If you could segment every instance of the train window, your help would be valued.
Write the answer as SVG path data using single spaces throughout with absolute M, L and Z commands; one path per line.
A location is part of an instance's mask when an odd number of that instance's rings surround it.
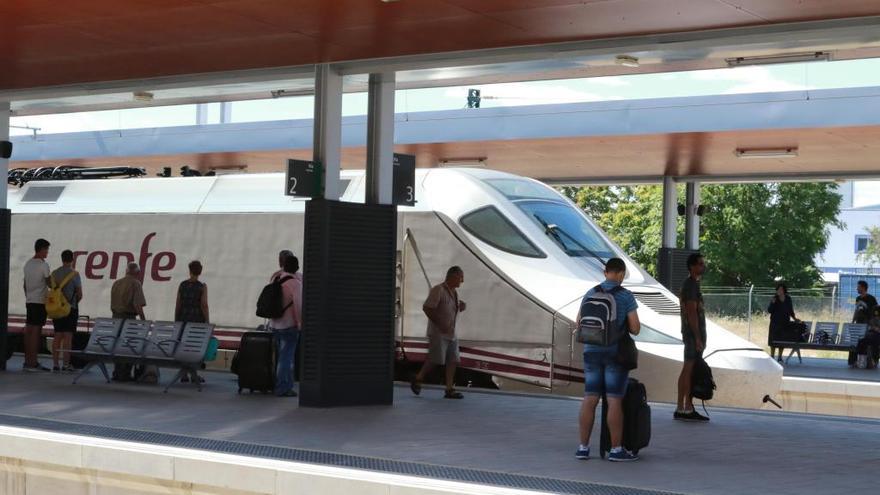
M 547 256 L 533 244 L 507 219 L 495 208 L 491 206 L 487 206 L 474 211 L 461 217 L 460 223 L 468 232 L 490 245 L 504 251 L 514 254 L 527 257 L 542 258 Z
M 30 186 L 21 199 L 21 203 L 52 203 L 56 202 L 64 190 L 66 186 Z
M 617 255 L 601 236 L 597 230 L 588 222 L 580 212 L 568 204 L 560 201 L 528 200 L 513 201 L 519 207 L 543 229 L 569 256 L 578 257 L 593 257 L 606 259 Z
M 683 344 L 682 340 L 678 338 L 665 334 L 642 323 L 640 327 L 640 334 L 632 336 L 635 341 L 639 342 L 663 344 Z
M 560 196 L 553 190 L 541 184 L 526 180 L 518 179 L 487 179 L 485 182 L 503 194 L 507 198 L 513 201 L 521 199 L 544 199 L 560 201 Z

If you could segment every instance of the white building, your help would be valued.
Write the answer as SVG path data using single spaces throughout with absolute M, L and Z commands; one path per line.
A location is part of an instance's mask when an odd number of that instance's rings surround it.
M 841 184 L 838 190 L 842 196 L 841 210 L 839 218 L 845 225 L 844 229 L 832 228 L 828 240 L 828 244 L 825 251 L 817 257 L 817 265 L 822 271 L 826 282 L 837 283 L 839 273 L 880 273 L 880 264 L 872 268 L 858 258 L 858 254 L 864 251 L 871 239 L 866 228 L 880 226 L 880 181 L 849 181 Z

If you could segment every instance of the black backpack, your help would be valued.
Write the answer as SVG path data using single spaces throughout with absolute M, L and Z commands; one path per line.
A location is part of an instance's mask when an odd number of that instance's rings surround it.
M 704 359 L 700 358 L 695 361 L 692 376 L 691 397 L 705 401 L 712 399 L 717 388 L 713 378 L 711 369 Z
M 617 317 L 617 308 L 614 294 L 623 288 L 618 286 L 606 291 L 599 285 L 593 289 L 593 294 L 583 300 L 580 310 L 580 319 L 577 330 L 577 341 L 581 343 L 602 346 L 608 346 L 617 342 L 621 336 L 621 322 L 616 321 Z
M 260 294 L 257 302 L 256 315 L 262 318 L 280 318 L 284 313 L 293 303 L 293 302 L 285 306 L 283 303 L 283 295 L 282 284 L 294 277 L 286 276 L 282 278 L 277 277 L 263 288 Z

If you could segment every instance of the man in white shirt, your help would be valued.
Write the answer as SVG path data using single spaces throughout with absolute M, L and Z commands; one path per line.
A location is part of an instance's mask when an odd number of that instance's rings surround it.
M 419 395 L 421 390 L 421 384 L 429 372 L 436 366 L 445 366 L 445 381 L 446 389 L 443 398 L 452 399 L 460 399 L 464 396 L 454 389 L 454 380 L 456 368 L 460 360 L 458 342 L 455 331 L 458 313 L 463 312 L 466 308 L 466 304 L 459 300 L 457 290 L 462 284 L 464 280 L 463 270 L 457 266 L 452 266 L 447 272 L 444 282 L 431 288 L 427 298 L 423 305 L 423 311 L 428 318 L 427 331 L 429 345 L 428 354 L 421 369 L 411 382 L 411 389 L 414 394 Z
M 23 286 L 26 300 L 26 322 L 23 339 L 25 358 L 23 370 L 29 372 L 50 370 L 39 363 L 37 356 L 43 327 L 46 323 L 47 315 L 45 307 L 45 301 L 48 290 L 48 281 L 51 272 L 48 264 L 45 260 L 48 255 L 50 244 L 47 240 L 40 238 L 35 243 L 35 252 L 34 257 L 27 261 L 24 267 L 24 277 Z

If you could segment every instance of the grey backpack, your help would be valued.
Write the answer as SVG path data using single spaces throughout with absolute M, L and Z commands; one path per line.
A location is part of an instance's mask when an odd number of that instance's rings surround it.
M 583 300 L 580 310 L 580 317 L 577 330 L 577 341 L 585 344 L 601 346 L 606 346 L 614 344 L 619 340 L 621 323 L 616 321 L 617 315 L 617 308 L 614 294 L 623 288 L 619 285 L 606 292 L 601 286 L 596 286 L 591 295 Z

